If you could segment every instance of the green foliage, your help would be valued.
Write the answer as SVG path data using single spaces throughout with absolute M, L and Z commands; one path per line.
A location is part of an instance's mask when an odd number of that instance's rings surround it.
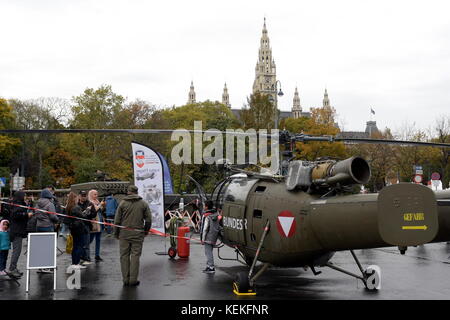
M 283 124 L 286 129 L 292 132 L 299 133 L 304 133 L 317 136 L 328 135 L 335 135 L 340 131 L 335 125 L 335 112 L 334 108 L 327 106 L 320 108 L 313 108 L 311 111 L 311 118 L 302 117 L 297 119 L 286 119 Z M 304 159 L 312 161 L 322 157 L 327 157 L 345 159 L 348 155 L 343 143 L 313 142 L 309 142 L 307 143 L 296 143 L 297 153 L 297 158 Z
M 0 165 L 6 165 L 11 159 L 18 146 L 20 145 L 20 140 L 16 138 L 4 135 L 0 135 Z M 11 106 L 7 100 L 0 98 L 0 129 L 11 129 L 14 127 L 15 115 Z
M 15 161 L 21 170 L 21 174 L 27 177 L 34 177 L 28 180 L 32 185 L 26 185 L 27 188 L 40 188 L 46 184 L 50 183 L 54 184 L 55 182 L 49 173 L 49 169 L 44 166 L 44 160 L 52 146 L 59 146 L 59 137 L 56 135 L 40 134 L 19 134 L 18 136 L 22 142 L 20 150 L 15 156 Z M 52 114 L 48 108 L 39 104 L 37 100 L 22 101 L 14 99 L 9 101 L 13 109 L 15 116 L 15 122 L 14 127 L 18 129 L 58 129 L 63 127 L 59 122 Z
M 47 183 L 66 188 L 71 184 L 91 181 L 97 178 L 96 171 L 101 170 L 111 178 L 131 181 L 133 177 L 132 166 L 131 142 L 136 141 L 152 147 L 165 156 L 169 164 L 175 190 L 193 192 L 193 186 L 186 184 L 186 176 L 190 175 L 205 187 L 206 192 L 210 192 L 217 181 L 223 177 L 223 173 L 218 171 L 215 165 L 174 165 L 171 160 L 171 149 L 179 141 L 170 141 L 170 134 L 63 134 L 55 135 L 33 134 L 0 135 L 0 176 L 9 177 L 9 173 L 19 169 L 26 177 L 26 188 L 40 188 Z M 202 121 L 202 130 L 212 129 L 223 130 L 240 128 L 273 129 L 274 108 L 267 95 L 250 95 L 238 121 L 228 107 L 216 101 L 208 101 L 163 109 L 158 108 L 142 100 L 128 102 L 123 96 L 113 92 L 111 86 L 103 85 L 96 89 L 88 88 L 78 96 L 73 97 L 70 107 L 60 99 L 8 100 L 0 99 L 0 128 L 23 129 L 94 128 L 167 129 L 194 129 L 194 121 Z M 312 160 L 322 157 L 345 158 L 351 155 L 364 156 L 371 164 L 372 176 L 369 186 L 373 191 L 381 189 L 388 180 L 399 177 L 401 181 L 411 181 L 413 165 L 423 165 L 425 180 L 433 172 L 439 172 L 447 188 L 450 176 L 450 149 L 377 145 L 356 145 L 345 148 L 342 143 L 310 142 L 296 144 L 298 158 Z M 335 135 L 340 131 L 335 125 L 335 110 L 329 107 L 311 109 L 311 118 L 283 119 L 279 127 L 294 132 L 315 135 Z M 417 131 L 409 132 L 406 140 L 450 142 L 450 117 L 441 115 L 431 135 Z M 390 131 L 386 130 L 375 137 L 392 138 Z M 71 109 L 71 116 L 65 118 L 64 111 Z M 211 142 L 202 142 L 204 147 Z
M 49 171 L 50 176 L 55 183 L 58 188 L 69 188 L 74 182 L 74 178 L 75 172 L 73 164 L 73 158 L 71 154 L 61 148 L 55 148 L 50 151 L 44 162 Z
M 218 102 L 205 101 L 200 103 L 186 105 L 178 107 L 174 107 L 162 111 L 159 119 L 167 128 L 178 129 L 194 129 L 194 121 L 202 121 L 202 130 L 212 129 L 223 130 L 238 128 L 239 124 L 237 120 L 228 107 Z M 191 176 L 204 186 L 206 191 L 210 192 L 218 180 L 222 178 L 222 173 L 218 171 L 215 165 L 206 165 L 208 164 L 196 165 L 190 164 L 176 165 L 169 161 L 169 165 L 171 172 L 175 191 L 192 191 L 187 184 L 187 174 Z M 164 139 L 165 149 L 163 154 L 170 155 L 172 147 L 178 142 L 171 142 L 169 137 L 159 139 Z M 195 151 L 192 147 L 192 158 Z M 166 160 L 171 158 L 166 156 Z M 205 142 L 204 145 L 209 144 Z
M 280 128 L 282 128 L 294 133 L 304 133 L 309 130 L 311 123 L 308 117 L 301 117 L 296 119 L 292 118 L 287 118 L 282 120 L 280 124 Z
M 373 192 L 376 192 L 382 189 L 386 184 L 389 177 L 393 177 L 395 173 L 395 165 L 396 167 L 394 146 L 385 144 L 358 144 L 349 147 L 349 150 L 352 155 L 364 157 L 367 160 L 371 169 L 371 176 L 370 180 L 366 186 Z M 389 129 L 384 130 L 386 131 L 372 134 L 371 138 L 378 139 L 393 139 L 392 135 Z
M 103 85 L 96 90 L 88 88 L 80 95 L 72 98 L 76 105 L 72 106 L 73 119 L 71 122 L 71 126 L 78 128 L 94 128 L 98 129 L 103 128 L 113 127 L 116 115 L 123 109 L 124 99 L 121 95 L 115 94 L 112 90 L 111 86 Z
M 108 173 L 109 168 L 106 165 L 105 161 L 95 156 L 87 157 L 80 158 L 74 162 L 74 169 L 75 175 L 74 177 L 75 183 L 82 183 L 92 181 L 94 181 L 96 177 L 96 170 L 100 170 Z
M 73 120 L 68 124 L 72 128 L 93 128 L 98 129 L 117 128 L 115 124 L 117 118 L 119 118 L 119 113 L 124 109 L 124 98 L 118 95 L 113 92 L 111 86 L 104 86 L 96 90 L 88 88 L 80 95 L 72 98 L 75 104 L 72 107 Z M 109 142 L 115 139 L 111 134 L 84 134 L 77 136 L 79 147 L 83 149 L 84 154 L 94 155 L 95 154 L 101 154 L 110 149 Z
M 270 100 L 268 95 L 258 93 L 250 95 L 247 99 L 247 103 L 244 107 L 240 112 L 240 118 L 244 128 L 247 129 L 252 128 L 256 130 L 263 129 L 269 130 L 274 128 L 274 114 L 275 110 L 274 106 Z
M 119 128 L 141 129 L 151 127 L 151 117 L 155 108 L 146 102 L 139 100 L 126 104 L 124 97 L 113 92 L 111 86 L 104 85 L 97 89 L 88 88 L 80 95 L 73 98 L 74 104 L 72 108 L 73 119 L 68 123 L 71 128 L 121 129 Z M 74 157 L 74 163 L 75 173 L 74 180 L 86 182 L 95 177 L 96 170 L 104 171 L 110 178 L 130 180 L 131 172 L 130 165 L 126 169 L 124 163 L 131 164 L 131 143 L 134 137 L 129 134 L 99 134 L 81 134 L 64 136 L 64 149 Z

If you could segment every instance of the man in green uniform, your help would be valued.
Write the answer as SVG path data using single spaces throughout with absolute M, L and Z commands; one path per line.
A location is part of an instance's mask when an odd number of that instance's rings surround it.
M 139 273 L 139 261 L 142 251 L 144 238 L 151 226 L 151 212 L 148 205 L 138 194 L 138 188 L 131 184 L 128 188 L 127 196 L 121 201 L 116 211 L 114 224 L 125 227 L 127 229 L 115 227 L 114 232 L 116 238 L 119 239 L 121 268 L 123 279 L 124 286 L 135 286 L 139 285 L 138 277 Z

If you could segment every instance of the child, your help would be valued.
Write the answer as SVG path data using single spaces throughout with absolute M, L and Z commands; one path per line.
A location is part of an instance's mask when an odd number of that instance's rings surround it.
M 9 229 L 9 221 L 7 220 L 1 220 L 0 225 L 0 276 L 5 276 L 8 274 L 5 272 L 8 253 L 8 252 L 10 248 L 10 241 L 8 229 Z
M 215 273 L 214 260 L 213 253 L 213 249 L 218 239 L 222 229 L 221 222 L 221 217 L 218 213 L 213 207 L 214 203 L 210 200 L 206 200 L 204 204 L 205 211 L 202 219 L 201 242 L 205 247 L 205 253 L 207 260 L 207 265 L 203 272 L 211 274 Z

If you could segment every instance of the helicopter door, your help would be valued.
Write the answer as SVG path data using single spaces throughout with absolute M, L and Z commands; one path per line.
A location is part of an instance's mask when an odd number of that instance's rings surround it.
M 248 179 L 246 175 L 242 176 L 234 177 L 226 187 L 226 189 L 223 195 L 223 216 L 224 238 L 236 243 L 237 242 L 244 245 L 246 244 L 246 235 L 248 228 L 245 214 L 248 196 L 252 188 L 257 181 L 254 179 Z
M 246 243 L 245 230 L 246 226 L 246 222 L 244 218 L 245 208 L 246 207 L 242 205 L 230 204 L 227 203 L 224 207 L 224 214 L 223 218 L 224 230 L 224 238 L 234 243 L 237 243 L 245 245 Z

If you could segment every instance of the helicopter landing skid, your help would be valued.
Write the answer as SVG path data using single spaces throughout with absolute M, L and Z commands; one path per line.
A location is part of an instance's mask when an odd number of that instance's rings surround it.
M 245 258 L 239 250 L 239 249 L 236 248 L 235 251 L 236 254 L 236 258 L 225 258 L 221 256 L 220 255 L 220 248 L 223 246 L 219 246 L 218 248 L 217 246 L 218 252 L 218 258 L 225 261 L 236 261 L 241 263 L 245 265 L 247 265 L 247 263 L 238 258 L 240 257 L 245 260 Z
M 369 267 L 364 271 L 360 263 L 353 250 L 350 250 L 350 254 L 351 253 L 358 267 L 361 272 L 362 276 L 357 275 L 342 268 L 338 267 L 331 262 L 326 262 L 325 266 L 353 277 L 361 280 L 366 288 L 369 290 L 376 290 L 380 289 L 381 285 L 380 286 L 381 280 L 381 275 L 380 268 L 374 265 Z
M 233 292 L 237 295 L 257 295 L 254 288 L 254 284 L 256 280 L 259 276 L 263 274 L 270 265 L 269 263 L 264 263 L 263 267 L 252 277 L 253 272 L 263 245 L 264 241 L 269 230 L 270 224 L 269 219 L 265 225 L 263 233 L 260 241 L 254 258 L 252 263 L 248 275 L 244 272 L 240 272 L 237 274 L 235 282 L 233 284 Z

